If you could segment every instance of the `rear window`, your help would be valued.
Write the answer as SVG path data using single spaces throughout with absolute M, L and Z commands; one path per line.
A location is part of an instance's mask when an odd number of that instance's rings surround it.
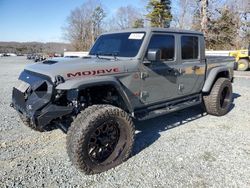
M 182 36 L 181 39 L 181 49 L 182 59 L 186 60 L 191 59 L 198 59 L 199 54 L 199 50 L 198 37 L 194 36 Z

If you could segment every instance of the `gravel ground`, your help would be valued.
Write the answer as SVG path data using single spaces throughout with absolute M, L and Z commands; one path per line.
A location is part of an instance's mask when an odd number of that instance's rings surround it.
M 250 187 L 250 117 L 249 113 L 250 89 L 250 72 L 240 73 L 236 73 L 237 76 L 233 85 L 234 91 L 234 104 L 230 113 L 223 117 L 213 117 L 202 112 L 199 107 L 188 109 L 162 117 L 142 122 L 136 123 L 137 130 L 134 154 L 128 161 L 119 166 L 104 173 L 90 176 L 86 176 L 78 172 L 71 164 L 68 158 L 65 148 L 65 134 L 58 130 L 46 133 L 38 133 L 29 129 L 22 125 L 15 111 L 9 107 L 11 95 L 12 86 L 16 84 L 18 75 L 28 61 L 22 57 L 0 58 L 0 152 L 0 187 L 151 187 L 155 186 L 160 187 Z

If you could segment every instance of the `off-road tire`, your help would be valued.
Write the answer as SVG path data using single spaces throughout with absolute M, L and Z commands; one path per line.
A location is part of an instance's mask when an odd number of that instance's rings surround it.
M 134 141 L 135 128 L 132 120 L 126 112 L 119 108 L 109 105 L 95 105 L 89 107 L 76 116 L 75 120 L 72 123 L 68 131 L 66 144 L 67 146 L 67 152 L 70 159 L 74 166 L 82 172 L 86 174 L 94 174 L 103 172 L 108 170 L 120 164 L 128 159 L 131 155 Z M 92 156 L 90 156 L 89 147 L 91 135 L 93 135 L 102 125 L 111 122 L 115 123 L 119 131 L 119 135 L 113 151 L 105 160 L 100 162 L 93 160 Z
M 245 59 L 240 59 L 238 62 L 237 70 L 240 71 L 246 71 L 249 67 L 249 60 Z
M 207 112 L 209 114 L 217 116 L 222 116 L 226 114 L 227 114 L 230 109 L 232 102 L 232 85 L 229 79 L 225 78 L 218 78 L 216 82 L 214 84 L 211 90 L 211 91 L 208 95 L 204 95 L 203 98 L 204 105 Z
M 72 126 L 72 122 L 71 125 L 68 130 L 67 134 L 66 145 L 67 152 L 70 159 L 74 156 L 70 156 L 73 154 L 75 144 L 72 142 L 70 142 L 70 137 L 71 137 L 75 136 L 73 135 L 76 130 L 75 131 L 75 127 L 78 127 L 76 126 Z M 85 110 L 81 112 L 82 119 L 85 119 L 86 118 L 92 113 L 101 107 L 104 107 L 108 105 L 93 105 L 93 107 L 92 105 L 90 109 L 90 107 L 85 109 Z M 75 120 L 74 118 L 73 123 Z
M 30 121 L 30 119 L 19 113 L 19 116 L 24 125 L 32 129 L 33 130 L 40 132 L 44 132 L 45 130 L 36 126 L 33 122 Z

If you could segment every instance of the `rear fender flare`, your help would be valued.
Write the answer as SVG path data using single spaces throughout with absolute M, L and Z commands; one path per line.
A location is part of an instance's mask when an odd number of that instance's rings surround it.
M 228 77 L 231 81 L 232 77 L 230 74 L 230 72 L 228 68 L 229 67 L 216 67 L 212 69 L 209 73 L 207 77 L 204 85 L 202 89 L 203 94 L 204 93 L 206 93 L 210 92 L 211 89 L 219 74 L 224 72 L 227 73 L 229 77 Z

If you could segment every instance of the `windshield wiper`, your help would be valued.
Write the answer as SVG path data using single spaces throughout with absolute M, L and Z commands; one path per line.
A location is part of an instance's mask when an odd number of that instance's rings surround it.
M 99 55 L 101 55 L 101 52 L 97 52 L 93 55 L 96 55 L 97 58 L 100 59 Z
M 108 53 L 103 53 L 100 55 L 109 56 L 113 56 L 116 61 L 117 59 L 118 51 L 114 51 L 116 52 Z
M 110 58 L 102 57 L 99 56 L 105 55 L 101 52 L 98 52 L 92 55 L 97 55 L 95 56 L 99 59 L 105 59 L 110 60 Z
M 116 52 L 117 51 L 110 53 L 109 52 L 107 53 L 100 51 L 98 52 L 97 52 L 94 54 L 92 55 L 97 55 L 95 56 L 99 59 L 111 59 L 109 58 L 99 57 L 102 56 L 113 56 L 115 61 L 116 60 L 117 60 L 118 51 Z

